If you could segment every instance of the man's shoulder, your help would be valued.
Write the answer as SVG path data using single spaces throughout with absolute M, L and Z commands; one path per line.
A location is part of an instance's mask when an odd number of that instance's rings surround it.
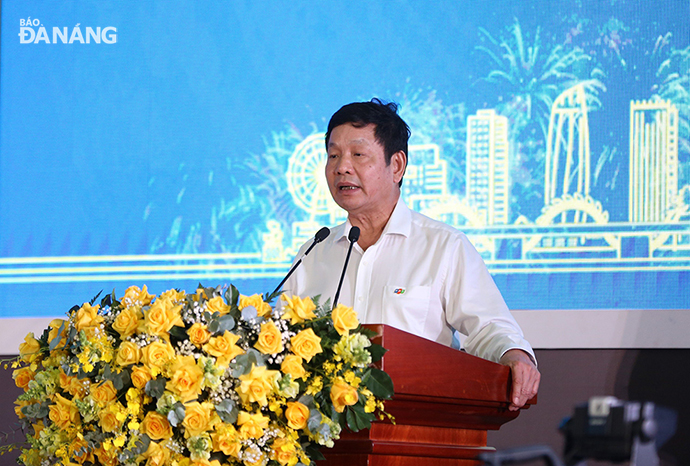
M 413 228 L 425 233 L 425 234 L 446 237 L 449 239 L 455 239 L 460 240 L 466 237 L 464 233 L 456 228 L 441 221 L 433 219 L 416 211 L 410 210 L 411 214 L 411 221 Z

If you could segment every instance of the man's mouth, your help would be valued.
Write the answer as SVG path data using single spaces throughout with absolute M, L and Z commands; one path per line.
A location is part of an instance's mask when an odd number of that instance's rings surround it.
M 339 190 L 343 191 L 348 190 L 354 190 L 358 188 L 355 186 L 351 186 L 347 185 L 349 186 L 341 186 L 340 185 Z

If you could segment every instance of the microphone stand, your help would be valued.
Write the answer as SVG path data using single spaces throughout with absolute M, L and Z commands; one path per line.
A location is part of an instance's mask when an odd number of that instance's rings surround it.
M 358 239 L 360 235 L 360 229 L 356 226 L 352 226 L 348 234 L 348 239 L 350 243 L 347 254 L 343 269 L 333 303 L 332 308 L 333 310 L 337 305 L 339 296 L 342 286 L 347 267 L 350 257 L 352 249 L 354 244 Z
M 275 295 L 281 288 L 287 280 L 296 269 L 301 263 L 303 258 L 319 243 L 329 236 L 330 232 L 329 227 L 323 227 L 316 233 L 313 242 L 306 251 L 303 255 L 291 268 L 288 273 L 284 278 L 278 285 L 271 295 Z

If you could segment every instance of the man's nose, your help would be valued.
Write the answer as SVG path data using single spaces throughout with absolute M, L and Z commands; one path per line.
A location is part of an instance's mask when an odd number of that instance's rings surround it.
M 344 155 L 337 158 L 335 170 L 336 174 L 347 174 L 352 172 L 352 166 L 351 159 L 349 155 Z

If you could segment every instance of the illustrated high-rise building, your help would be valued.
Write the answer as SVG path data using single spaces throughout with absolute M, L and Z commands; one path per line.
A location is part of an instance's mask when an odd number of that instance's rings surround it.
M 506 117 L 497 115 L 493 109 L 478 111 L 476 115 L 468 115 L 467 130 L 467 144 L 466 191 L 468 204 L 476 210 L 480 217 L 484 218 L 487 225 L 504 224 L 509 223 L 509 162 L 508 121 Z
M 657 222 L 664 221 L 667 210 L 671 207 L 678 192 L 678 109 L 668 101 L 662 100 L 652 101 L 632 101 L 630 109 L 629 217 L 630 222 Z
M 552 106 L 548 130 L 545 163 L 545 185 L 544 204 L 549 205 L 556 198 L 577 193 L 583 196 L 589 196 L 590 186 L 590 154 L 588 114 L 585 85 L 578 84 L 560 94 L 555 100 Z

